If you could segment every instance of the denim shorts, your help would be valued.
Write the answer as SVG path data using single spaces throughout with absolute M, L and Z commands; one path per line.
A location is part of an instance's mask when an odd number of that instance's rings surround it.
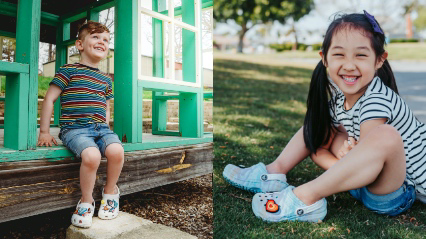
M 368 209 L 375 212 L 379 214 L 384 214 L 392 216 L 395 216 L 409 209 L 413 204 L 416 198 L 416 194 L 414 186 L 409 185 L 405 182 L 400 188 L 393 192 L 388 194 L 381 195 L 373 194 L 365 187 L 349 191 L 350 194 L 358 200 L 362 202 Z
M 102 156 L 105 156 L 105 151 L 107 146 L 114 143 L 122 144 L 118 137 L 114 132 L 110 130 L 107 124 L 99 123 L 93 123 L 86 126 L 74 128 L 72 127 L 63 128 L 60 130 L 59 137 L 62 141 L 64 146 L 65 146 L 71 151 L 79 158 L 81 158 L 81 154 L 83 150 L 89 147 L 94 147 L 98 148 Z

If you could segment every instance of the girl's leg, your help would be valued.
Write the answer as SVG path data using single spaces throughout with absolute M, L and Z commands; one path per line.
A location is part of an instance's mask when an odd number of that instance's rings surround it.
M 303 127 L 301 127 L 296 134 L 295 134 L 275 161 L 265 167 L 269 173 L 281 173 L 286 174 L 299 163 L 310 155 L 310 151 L 306 147 L 304 140 L 303 133 Z
M 303 202 L 307 205 L 311 205 L 322 198 L 329 196 L 335 193 L 363 187 L 368 185 L 369 191 L 375 194 L 387 194 L 399 189 L 405 180 L 406 172 L 405 153 L 402 139 L 398 131 L 390 125 L 382 125 L 375 128 L 344 157 L 328 170 L 314 180 L 300 186 L 294 189 L 294 194 Z
M 101 154 L 97 147 L 89 147 L 85 149 L 81 152 L 82 163 L 80 169 L 80 185 L 82 192 L 82 196 L 81 203 L 92 203 L 94 200 L 92 195 L 96 179 L 96 173 L 100 163 L 101 158 Z
M 121 172 L 123 166 L 124 160 L 124 150 L 122 146 L 120 144 L 116 143 L 111 143 L 113 144 L 108 145 L 105 151 L 105 155 L 107 158 L 107 181 L 105 186 L 104 189 L 105 194 L 116 194 L 115 187 Z

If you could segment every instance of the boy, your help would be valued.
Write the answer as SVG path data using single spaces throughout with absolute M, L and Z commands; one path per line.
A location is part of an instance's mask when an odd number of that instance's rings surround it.
M 113 98 L 111 78 L 99 71 L 98 66 L 99 62 L 107 56 L 110 34 L 107 27 L 97 22 L 89 21 L 79 28 L 78 39 L 75 44 L 81 55 L 80 62 L 73 64 L 66 64 L 59 69 L 51 83 L 46 95 L 42 108 L 38 146 L 52 146 L 52 142 L 57 145 L 56 141 L 50 134 L 49 129 L 54 103 L 61 94 L 61 105 L 60 130 L 59 137 L 65 146 L 81 159 L 80 178 L 80 186 L 83 194 L 71 219 L 73 225 L 86 228 L 91 227 L 95 204 L 92 194 L 96 178 L 96 172 L 100 164 L 101 156 L 107 156 L 107 182 L 102 192 L 103 196 L 98 215 L 102 219 L 112 219 L 118 216 L 119 189 L 116 185 L 121 172 L 124 160 L 124 151 L 118 136 L 109 129 L 110 109 L 110 99 Z

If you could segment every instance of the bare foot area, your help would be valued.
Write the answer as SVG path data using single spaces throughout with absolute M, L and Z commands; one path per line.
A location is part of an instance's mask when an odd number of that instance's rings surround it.
M 213 210 L 212 187 L 212 174 L 204 176 L 132 194 L 121 196 L 120 201 L 120 210 L 129 213 L 157 223 L 176 228 L 199 238 L 213 238 Z M 41 238 L 64 239 L 66 236 L 66 230 L 70 225 L 70 220 L 74 207 L 57 211 L 3 223 L 0 224 L 0 238 L 30 238 L 35 239 Z

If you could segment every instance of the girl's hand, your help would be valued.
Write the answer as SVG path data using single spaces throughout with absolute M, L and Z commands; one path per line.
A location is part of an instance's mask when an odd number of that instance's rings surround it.
M 345 156 L 348 152 L 356 146 L 357 142 L 353 137 L 349 137 L 348 140 L 345 140 L 344 143 L 340 149 L 338 153 L 338 155 L 336 155 L 339 160 Z
M 37 146 L 52 146 L 52 142 L 56 145 L 58 145 L 54 137 L 49 134 L 51 133 L 40 133 L 39 138 L 37 144 Z

